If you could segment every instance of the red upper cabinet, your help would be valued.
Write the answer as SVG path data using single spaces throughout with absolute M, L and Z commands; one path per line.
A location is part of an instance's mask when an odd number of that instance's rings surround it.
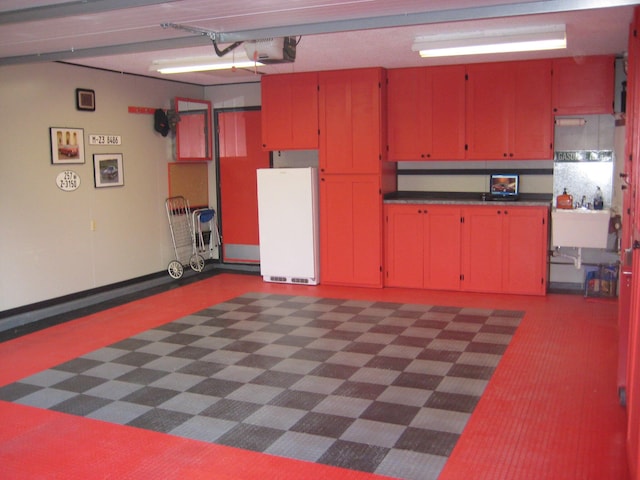
M 466 158 L 486 160 L 509 159 L 553 159 L 552 135 L 553 129 L 551 106 L 551 63 L 547 60 L 534 61 L 476 64 L 467 66 L 466 113 L 467 151 Z
M 384 148 L 383 111 L 385 87 L 385 70 L 378 68 L 319 72 L 319 97 L 320 141 L 319 163 L 321 172 L 325 174 L 337 173 L 344 174 L 380 174 Z
M 261 81 L 262 109 L 262 146 L 263 150 L 318 149 L 318 73 L 314 72 L 262 76 Z
M 553 113 L 557 115 L 590 114 L 612 114 L 614 107 L 614 91 L 615 57 L 606 55 L 604 56 L 586 56 L 588 57 L 554 59 L 552 63 L 553 69 L 552 94 Z
M 483 64 L 471 65 L 467 67 L 466 127 L 468 148 L 466 157 L 470 159 L 497 159 L 509 157 L 509 121 L 512 103 L 514 82 L 511 78 L 511 65 L 504 63 L 498 64 Z
M 465 66 L 446 66 L 444 67 L 428 67 L 395 69 L 387 71 L 388 85 L 388 129 L 389 159 L 394 161 L 407 160 L 448 160 L 465 159 Z

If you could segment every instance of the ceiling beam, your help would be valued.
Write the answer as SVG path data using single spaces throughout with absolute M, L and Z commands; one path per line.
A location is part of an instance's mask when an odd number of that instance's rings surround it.
M 636 0 L 540 0 L 530 2 L 444 10 L 397 15 L 284 26 L 224 33 L 211 32 L 211 36 L 220 44 L 274 37 L 310 35 L 417 25 L 422 25 L 497 18 L 577 11 L 636 5 L 640 3 Z M 208 36 L 202 34 L 191 36 L 88 48 L 0 58 L 0 65 L 9 65 L 56 61 L 70 61 L 74 59 L 112 55 L 136 53 L 151 51 L 202 46 L 210 42 Z M 127 4 L 149 2 L 153 4 L 153 0 L 101 0 L 112 5 L 121 2 Z
M 213 53 L 213 48 L 211 40 L 205 36 L 186 36 L 182 37 L 125 44 L 60 51 L 38 54 L 17 56 L 0 58 L 0 66 L 60 61 L 72 61 L 76 59 L 105 56 L 129 54 L 154 51 L 196 47 L 211 45 Z
M 81 15 L 87 15 L 135 7 L 141 7 L 173 2 L 178 0 L 78 0 L 69 2 L 53 4 L 14 10 L 4 11 L 0 12 L 0 25 L 4 25 L 44 20 Z
M 640 3 L 636 0 L 540 0 L 523 3 L 503 4 L 424 12 L 407 14 L 344 20 L 250 30 L 221 33 L 216 33 L 216 40 L 221 43 L 228 43 L 274 37 L 307 35 L 353 31 L 407 26 L 424 25 L 465 21 L 513 17 L 587 10 L 635 5 Z

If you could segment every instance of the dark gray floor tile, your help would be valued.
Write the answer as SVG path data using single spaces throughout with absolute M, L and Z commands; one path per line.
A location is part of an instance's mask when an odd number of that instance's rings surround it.
M 171 398 L 179 394 L 180 392 L 173 390 L 155 387 L 144 386 L 138 390 L 122 398 L 121 401 L 148 406 L 157 406 L 165 402 Z
M 427 407 L 460 412 L 471 413 L 479 401 L 479 397 L 473 396 L 441 392 L 434 392 L 424 406 Z
M 212 362 L 202 361 L 194 361 L 177 370 L 180 373 L 184 373 L 192 375 L 196 375 L 205 377 L 209 377 L 222 370 L 228 366 L 226 365 Z
M 406 450 L 443 456 L 449 456 L 458 440 L 459 435 L 453 433 L 409 427 L 403 433 L 396 443 L 395 448 Z
M 269 402 L 268 404 L 283 407 L 306 410 L 308 411 L 313 409 L 317 405 L 324 399 L 326 398 L 326 395 L 317 393 L 307 392 L 296 390 L 286 390 Z
M 294 425 L 291 429 L 292 431 L 333 438 L 339 438 L 344 432 L 351 425 L 355 419 L 351 418 L 328 414 L 309 412 Z
M 245 424 L 240 424 L 235 427 L 220 437 L 217 442 L 221 444 L 258 452 L 262 452 L 269 448 L 273 443 L 285 433 L 285 431 L 261 426 Z
M 380 422 L 408 426 L 414 418 L 420 411 L 419 407 L 389 403 L 385 402 L 375 401 L 365 410 L 361 416 L 361 418 Z
M 165 376 L 168 372 L 146 368 L 135 368 L 137 369 L 128 372 L 116 378 L 119 381 L 133 383 L 141 385 L 147 385 Z
M 89 369 L 101 364 L 101 362 L 94 360 L 83 358 L 78 358 L 68 361 L 54 367 L 53 369 L 67 372 L 76 373 L 81 373 Z
M 104 383 L 108 380 L 102 378 L 85 375 L 77 375 L 52 385 L 53 388 L 80 393 L 88 390 Z
M 127 423 L 127 425 L 150 430 L 158 432 L 167 433 L 181 425 L 192 417 L 191 415 L 179 412 L 155 408 Z
M 221 397 L 225 397 L 244 385 L 243 383 L 220 379 L 208 378 L 190 388 L 188 392 Z
M 209 417 L 240 422 L 242 421 L 260 408 L 260 404 L 228 399 L 221 399 L 201 412 L 199 415 Z
M 160 357 L 159 355 L 155 355 L 147 353 L 137 352 L 130 352 L 111 361 L 115 363 L 123 364 L 132 366 L 141 367 L 150 362 Z
M 50 407 L 51 410 L 57 411 L 74 415 L 85 416 L 100 408 L 111 403 L 111 400 L 85 395 L 76 395 L 76 396 Z
M 383 447 L 368 445 L 360 443 L 338 440 L 318 459 L 318 463 L 367 472 L 374 472 L 389 451 L 389 449 Z
M 15 383 L 7 385 L 0 387 L 0 400 L 11 402 L 15 401 L 34 392 L 41 390 L 41 387 L 37 386 L 20 383 Z
M 288 388 L 305 376 L 304 375 L 273 371 L 266 371 L 266 372 L 253 379 L 250 383 L 254 384 L 270 386 L 284 388 Z

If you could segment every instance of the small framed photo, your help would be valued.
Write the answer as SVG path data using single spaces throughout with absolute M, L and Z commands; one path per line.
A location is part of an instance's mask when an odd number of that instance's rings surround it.
M 90 111 L 95 111 L 95 91 L 90 89 L 76 88 L 76 106 L 77 110 Z
M 118 154 L 93 154 L 94 166 L 94 171 L 95 187 L 99 188 L 120 186 L 124 186 L 123 165 L 123 155 L 118 153 Z
M 51 161 L 52 164 L 85 164 L 84 141 L 84 132 L 82 128 L 50 127 Z

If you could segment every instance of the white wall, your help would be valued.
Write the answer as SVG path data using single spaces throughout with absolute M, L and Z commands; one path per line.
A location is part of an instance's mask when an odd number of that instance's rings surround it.
M 0 159 L 2 186 L 0 190 L 0 311 L 26 305 L 162 271 L 173 257 L 164 203 L 167 193 L 167 162 L 172 161 L 173 149 L 171 134 L 164 138 L 153 130 L 153 115 L 128 113 L 128 105 L 169 109 L 171 99 L 176 96 L 203 98 L 203 88 L 179 83 L 126 75 L 54 63 L 0 68 L 0 101 L 2 116 L 0 127 Z M 85 146 L 85 164 L 52 165 L 50 157 L 49 127 L 84 128 Z M 123 153 L 124 187 L 94 189 L 92 156 L 96 153 Z M 96 94 L 96 112 L 76 111 L 74 90 L 79 87 L 93 89 Z M 55 181 L 57 174 L 66 169 L 74 170 L 81 178 L 80 189 L 66 193 L 57 187 Z M 88 145 L 88 134 L 109 134 L 122 136 L 122 145 L 110 147 Z M 90 228 L 95 221 L 95 232 Z

